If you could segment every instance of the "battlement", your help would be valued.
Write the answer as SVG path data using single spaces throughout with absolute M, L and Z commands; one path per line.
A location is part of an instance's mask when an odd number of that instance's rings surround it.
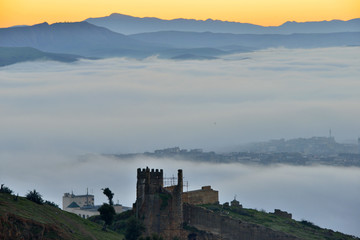
M 183 174 L 181 169 L 178 170 L 177 184 L 172 185 L 171 188 L 164 188 L 164 184 L 163 169 L 149 169 L 148 167 L 145 169 L 137 168 L 137 198 L 134 207 L 137 218 L 143 219 L 147 235 L 151 235 L 153 233 L 161 234 L 166 239 L 172 239 L 174 236 L 181 237 L 183 215 L 182 206 L 183 180 Z
M 143 169 L 139 168 L 137 170 L 137 176 L 138 182 L 140 182 L 146 184 L 163 186 L 163 169 L 152 169 L 150 170 L 147 166 L 146 170 L 144 167 Z

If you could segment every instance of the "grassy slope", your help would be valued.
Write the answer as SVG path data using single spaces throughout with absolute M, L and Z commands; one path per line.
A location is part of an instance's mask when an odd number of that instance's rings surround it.
M 39 205 L 19 196 L 18 201 L 14 201 L 14 196 L 7 194 L 0 193 L 0 217 L 4 216 L 7 214 L 13 214 L 22 219 L 31 220 L 37 223 L 56 226 L 61 230 L 62 236 L 68 236 L 62 239 L 86 240 L 84 239 L 110 240 L 123 239 L 123 236 L 111 231 L 105 232 L 101 230 L 102 226 L 85 219 L 83 219 L 74 214 L 66 212 L 54 207 L 46 205 Z M 58 235 L 51 239 L 58 239 Z M 0 226 L 0 234 L 1 232 L 1 224 Z
M 323 229 L 311 223 L 306 221 L 302 222 L 296 221 L 292 219 L 288 219 L 269 213 L 252 209 L 237 209 L 232 207 L 226 208 L 220 205 L 202 205 L 206 208 L 224 215 L 227 215 L 235 219 L 239 219 L 245 222 L 253 223 L 267 227 L 277 231 L 285 232 L 303 239 L 315 240 L 318 239 L 334 240 L 359 239 L 352 236 L 347 235 L 327 229 Z
M 64 54 L 49 53 L 40 51 L 34 48 L 28 47 L 0 47 L 0 67 L 21 62 L 39 60 L 50 60 L 64 62 L 72 62 L 76 61 L 79 57 L 74 55 Z

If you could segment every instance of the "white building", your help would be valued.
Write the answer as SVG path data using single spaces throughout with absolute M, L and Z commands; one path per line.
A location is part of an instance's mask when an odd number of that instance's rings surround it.
M 99 215 L 98 209 L 101 205 L 94 205 L 94 195 L 88 195 L 90 194 L 82 195 L 75 195 L 72 193 L 64 193 L 63 200 L 63 210 L 69 212 L 76 214 L 83 218 L 88 218 L 92 216 Z M 119 204 L 117 204 L 113 206 L 117 214 L 129 209 L 127 207 L 123 208 L 123 206 Z

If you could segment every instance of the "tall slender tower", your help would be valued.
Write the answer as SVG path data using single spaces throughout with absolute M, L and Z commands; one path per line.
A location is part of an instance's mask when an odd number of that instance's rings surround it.
M 360 136 L 358 139 L 358 154 L 360 154 Z

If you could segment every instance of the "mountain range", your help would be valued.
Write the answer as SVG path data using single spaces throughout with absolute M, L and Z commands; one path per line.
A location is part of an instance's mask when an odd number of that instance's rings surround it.
M 143 57 L 153 53 L 152 50 L 158 50 L 162 48 L 155 44 L 150 44 L 136 40 L 122 34 L 111 31 L 105 28 L 96 26 L 87 22 L 75 22 L 73 23 L 57 23 L 50 25 L 47 23 L 38 24 L 33 26 L 8 28 L 0 29 L 0 46 L 7 47 L 32 47 L 43 51 L 59 53 L 76 54 L 89 57 L 102 57 L 125 56 L 132 56 Z
M 25 50 L 22 59 L 20 50 L 15 48 L 30 47 L 46 53 L 51 53 L 77 55 L 75 59 L 83 57 L 89 58 L 128 57 L 140 59 L 155 55 L 161 58 L 180 60 L 195 59 L 215 59 L 229 54 L 253 51 L 261 49 L 282 47 L 287 48 L 310 48 L 348 46 L 360 46 L 360 18 L 347 21 L 339 21 L 296 23 L 286 23 L 278 27 L 264 27 L 256 25 L 209 20 L 203 21 L 182 19 L 168 20 L 163 20 L 155 18 L 137 18 L 119 14 L 113 14 L 108 17 L 100 18 L 91 18 L 81 22 L 47 24 L 47 22 L 30 26 L 20 26 L 0 29 L 0 47 L 7 47 L 6 54 L 0 52 L 0 57 L 6 62 L 11 62 L 32 60 L 26 54 L 30 49 Z M 278 32 L 291 32 L 291 34 L 267 34 L 263 33 L 276 30 Z M 256 32 L 256 34 L 234 33 L 237 32 Z M 316 33 L 301 33 L 305 29 L 309 32 L 316 31 Z M 129 35 L 129 28 L 133 32 L 139 33 Z M 39 59 L 51 59 L 48 54 L 48 58 L 44 57 Z M 7 61 L 10 57 L 16 61 Z M 51 58 L 56 60 L 60 58 Z
M 96 18 L 89 18 L 84 20 L 95 25 L 105 27 L 113 31 L 125 34 L 133 34 L 146 32 L 167 31 L 180 31 L 203 32 L 207 31 L 217 33 L 251 34 L 282 34 L 305 33 L 322 33 L 345 32 L 356 32 L 360 31 L 360 18 L 344 21 L 338 20 L 314 22 L 293 22 L 289 21 L 279 26 L 273 26 L 267 27 L 246 23 L 224 21 L 208 19 L 206 20 L 183 19 L 163 20 L 163 19 L 147 17 L 143 18 L 136 17 L 115 13 L 109 15 L 111 16 Z

